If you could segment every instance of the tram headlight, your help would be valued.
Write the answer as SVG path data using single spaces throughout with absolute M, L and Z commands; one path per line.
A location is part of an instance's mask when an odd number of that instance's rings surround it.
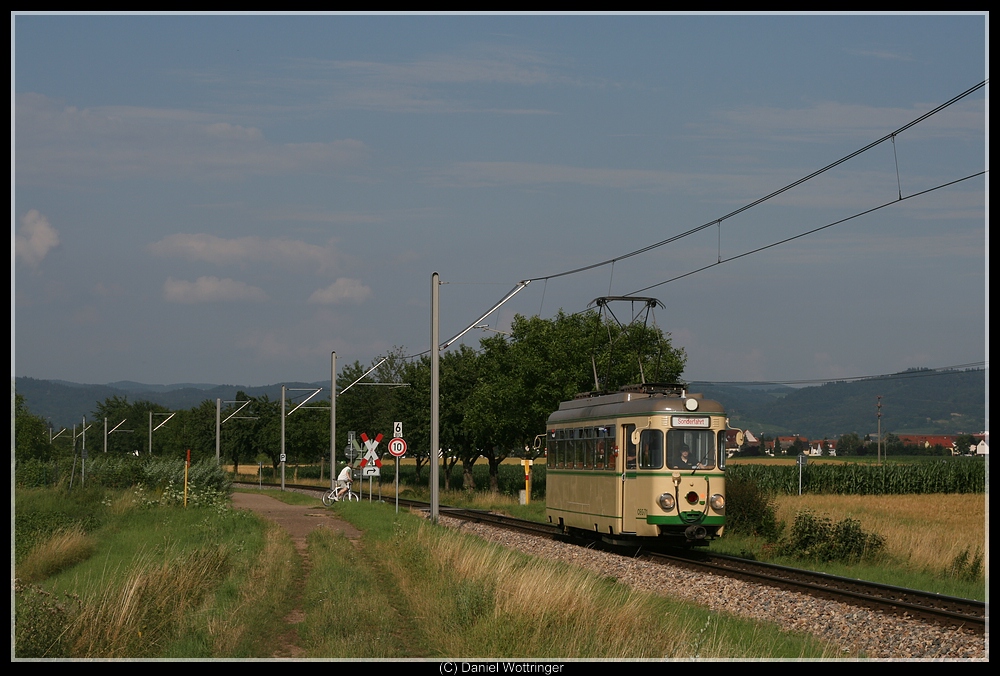
M 664 493 L 658 497 L 658 503 L 660 507 L 663 511 L 668 512 L 673 511 L 675 504 L 675 499 L 673 495 L 669 493 Z
M 723 495 L 719 494 L 714 494 L 710 499 L 710 505 L 712 509 L 718 512 L 722 512 L 725 507 L 725 499 Z

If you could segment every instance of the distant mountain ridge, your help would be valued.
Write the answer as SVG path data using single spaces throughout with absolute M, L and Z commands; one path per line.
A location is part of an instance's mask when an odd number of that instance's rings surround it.
M 694 381 L 689 384 L 688 390 L 719 401 L 726 407 L 732 426 L 769 436 L 798 434 L 811 439 L 833 438 L 852 431 L 862 436 L 877 431 L 876 396 L 882 394 L 882 430 L 899 434 L 944 434 L 977 433 L 985 430 L 986 370 L 948 371 L 913 370 L 889 376 L 849 382 L 833 382 L 818 386 L 798 388 L 764 384 L 718 384 Z M 273 400 L 281 399 L 281 384 L 260 386 L 198 384 L 151 385 L 127 381 L 98 385 L 17 377 L 14 384 L 18 393 L 23 395 L 30 412 L 50 420 L 54 427 L 70 427 L 92 413 L 99 402 L 114 396 L 127 397 L 129 401 L 147 400 L 173 410 L 191 409 L 206 400 L 232 401 L 240 390 L 252 396 L 266 395 Z M 284 383 L 290 387 L 329 387 L 329 380 L 312 383 Z
M 878 428 L 877 403 L 881 394 L 882 430 L 900 434 L 955 434 L 984 432 L 986 423 L 986 370 L 948 371 L 910 370 L 889 376 L 846 382 L 831 382 L 823 385 L 796 389 L 784 387 L 761 391 L 748 390 L 746 386 L 692 383 L 690 388 L 725 404 L 732 425 L 770 436 L 798 434 L 812 439 L 833 438 L 843 433 L 874 434 Z
M 280 400 L 282 385 L 295 387 L 329 387 L 329 381 L 314 383 L 288 383 L 260 386 L 195 384 L 185 383 L 170 385 L 151 385 L 127 381 L 101 385 L 72 383 L 67 381 L 41 380 L 25 377 L 17 377 L 14 382 L 17 393 L 24 396 L 28 409 L 33 413 L 50 421 L 55 428 L 72 426 L 81 422 L 84 416 L 91 417 L 98 403 L 115 396 L 125 397 L 131 402 L 143 400 L 152 402 L 173 410 L 182 410 L 196 407 L 206 400 L 221 399 L 225 401 L 232 401 L 239 390 L 251 396 L 267 395 L 271 400 Z

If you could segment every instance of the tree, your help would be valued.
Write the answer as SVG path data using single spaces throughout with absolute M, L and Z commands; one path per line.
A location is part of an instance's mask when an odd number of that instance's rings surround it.
M 478 367 L 478 385 L 467 404 L 468 424 L 490 465 L 491 489 L 498 486 L 498 465 L 512 453 L 531 447 L 535 436 L 544 431 L 547 418 L 558 406 L 578 393 L 594 389 L 596 369 L 599 389 L 614 389 L 625 384 L 641 382 L 646 374 L 659 381 L 674 382 L 680 378 L 686 358 L 683 350 L 674 348 L 666 334 L 656 327 L 634 325 L 623 329 L 615 321 L 604 319 L 595 310 L 570 316 L 560 311 L 553 319 L 514 317 L 510 339 L 500 335 L 482 339 Z
M 250 397 L 252 414 L 255 418 L 251 425 L 253 436 L 251 446 L 255 458 L 263 455 L 270 459 L 273 468 L 276 472 L 280 464 L 281 440 L 281 401 L 271 401 L 266 394 L 259 397 Z
M 363 432 L 374 438 L 378 433 L 388 438 L 392 431 L 393 422 L 399 421 L 408 377 L 412 377 L 403 347 L 394 347 L 389 354 L 375 358 L 370 366 L 366 367 L 355 360 L 353 364 L 343 367 L 337 381 L 344 384 L 340 387 L 351 389 L 338 395 L 337 402 L 337 448 L 346 448 L 348 431 Z M 410 437 L 410 430 L 405 425 L 406 437 Z M 427 399 L 429 407 L 429 383 Z M 364 374 L 377 365 L 370 373 Z
M 893 433 L 887 433 L 883 440 L 884 453 L 886 456 L 891 455 L 901 455 L 905 453 L 905 447 L 899 436 Z
M 222 413 L 221 440 L 223 454 L 231 460 L 234 470 L 234 474 L 238 474 L 240 462 L 249 462 L 255 458 L 254 441 L 257 432 L 252 407 L 252 400 L 242 391 L 238 391 L 235 397 L 236 404 L 227 407 Z M 241 408 L 242 402 L 251 402 Z
M 978 443 L 974 436 L 970 434 L 961 434 L 956 437 L 954 447 L 960 455 L 968 455 L 970 452 L 970 447 L 976 446 Z M 976 451 L 971 451 L 973 454 Z
M 14 427 L 15 435 L 14 454 L 16 460 L 21 461 L 29 459 L 48 460 L 51 455 L 52 448 L 48 438 L 48 429 L 46 421 L 39 416 L 32 414 L 26 406 L 25 399 L 22 395 L 15 393 L 14 412 Z
M 445 454 L 445 487 L 450 487 L 451 471 L 458 462 L 462 464 L 463 487 L 468 490 L 474 489 L 473 468 L 480 455 L 482 437 L 477 436 L 476 428 L 469 423 L 474 419 L 470 407 L 481 385 L 481 356 L 468 346 L 463 345 L 445 354 L 440 359 L 440 386 L 441 398 L 439 435 L 442 448 L 450 451 Z
M 863 446 L 860 438 L 856 433 L 852 432 L 840 436 L 837 443 L 837 452 L 838 456 L 859 454 L 858 451 Z
M 107 421 L 107 453 L 130 454 L 135 452 L 148 453 L 152 452 L 149 446 L 149 429 L 150 413 L 157 414 L 169 413 L 168 409 L 160 405 L 144 400 L 129 403 L 127 397 L 114 395 L 97 404 L 93 412 L 93 426 L 90 438 L 98 438 L 101 450 L 104 450 L 104 422 Z M 154 415 L 154 427 L 158 424 Z M 154 450 L 158 446 L 154 442 Z
M 212 400 L 204 400 L 199 405 L 188 410 L 178 411 L 175 417 L 171 419 L 166 426 L 154 432 L 154 450 L 169 457 L 182 457 L 186 450 L 191 450 L 193 463 L 203 459 L 215 457 L 216 431 L 216 402 Z M 158 424 L 154 417 L 154 428 Z
M 298 462 L 311 463 L 318 462 L 322 459 L 328 457 L 330 443 L 329 414 L 329 402 L 320 400 L 311 407 L 301 407 L 290 415 L 286 411 L 285 434 L 286 450 L 290 458 Z M 289 405 L 287 410 L 291 411 L 293 406 Z
M 416 481 L 420 482 L 421 469 L 431 461 L 430 442 L 430 359 L 428 355 L 406 362 L 401 378 L 409 387 L 393 389 L 398 419 L 404 423 L 404 437 L 407 441 L 407 457 L 415 460 Z

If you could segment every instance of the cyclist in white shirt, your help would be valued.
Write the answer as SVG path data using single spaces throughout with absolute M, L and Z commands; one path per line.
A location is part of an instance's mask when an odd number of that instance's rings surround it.
M 352 482 L 352 470 L 350 465 L 348 463 L 342 470 L 338 476 L 337 480 L 338 484 L 337 498 L 338 500 L 346 493 L 350 490 Z

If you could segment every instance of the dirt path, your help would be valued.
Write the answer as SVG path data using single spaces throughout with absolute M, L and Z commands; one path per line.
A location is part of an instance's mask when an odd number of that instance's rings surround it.
M 308 555 L 307 539 L 309 534 L 317 528 L 327 528 L 343 534 L 353 542 L 361 538 L 361 532 L 345 521 L 335 517 L 317 501 L 317 505 L 290 505 L 268 496 L 255 493 L 233 493 L 233 504 L 235 508 L 251 510 L 284 528 L 289 534 L 296 550 L 302 560 L 303 579 L 298 589 L 303 590 L 311 568 L 311 562 Z M 277 639 L 279 647 L 272 656 L 277 658 L 300 657 L 304 656 L 304 652 L 299 645 L 299 638 L 296 625 L 304 620 L 305 616 L 301 609 L 301 596 L 299 596 L 292 611 L 284 618 L 289 629 Z

